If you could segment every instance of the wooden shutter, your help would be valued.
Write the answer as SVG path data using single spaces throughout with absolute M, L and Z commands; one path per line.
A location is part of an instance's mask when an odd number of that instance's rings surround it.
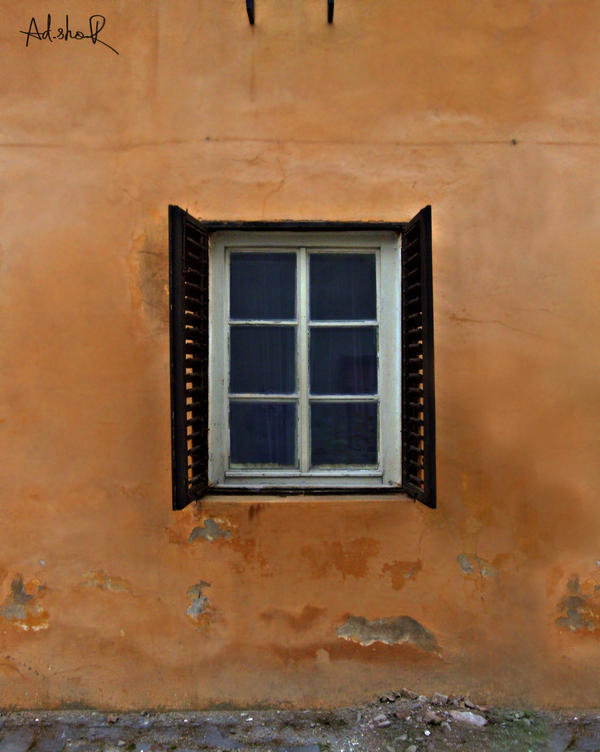
M 169 250 L 171 377 L 172 470 L 173 508 L 180 509 L 203 496 L 208 486 L 208 235 L 197 221 L 177 206 L 169 206 Z
M 436 507 L 435 419 L 432 276 L 431 207 L 427 206 L 414 217 L 405 228 L 402 237 L 402 256 L 401 260 L 402 276 L 402 484 L 404 492 L 432 508 Z

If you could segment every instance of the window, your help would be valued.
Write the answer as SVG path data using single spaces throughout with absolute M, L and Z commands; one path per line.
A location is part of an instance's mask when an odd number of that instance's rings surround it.
M 430 216 L 429 206 L 409 223 L 200 223 L 177 207 L 170 207 L 170 267 L 173 502 L 176 509 L 203 495 L 209 487 L 220 492 L 289 490 L 403 491 L 431 506 L 435 506 L 435 481 Z
M 209 374 L 209 483 L 244 488 L 305 486 L 323 488 L 398 486 L 400 482 L 400 427 L 398 422 L 400 389 L 399 264 L 397 236 L 391 232 L 343 233 L 266 232 L 220 232 L 212 236 L 209 257 Z

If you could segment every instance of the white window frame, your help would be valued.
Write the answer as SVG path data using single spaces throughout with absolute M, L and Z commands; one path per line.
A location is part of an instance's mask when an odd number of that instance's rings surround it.
M 327 231 L 323 232 L 237 231 L 216 231 L 210 238 L 209 270 L 209 483 L 213 486 L 244 490 L 267 490 L 271 488 L 341 489 L 346 488 L 392 488 L 401 486 L 401 305 L 400 238 L 393 231 Z M 305 468 L 309 466 L 308 327 L 308 256 L 310 252 L 338 252 L 343 253 L 375 251 L 377 259 L 378 363 L 378 403 L 379 407 L 378 466 L 365 468 L 306 469 L 303 473 L 300 468 L 270 469 L 231 469 L 228 465 L 228 384 L 229 374 L 228 351 L 229 323 L 229 259 L 231 252 L 297 251 L 297 307 L 296 314 L 298 337 L 298 421 L 297 430 L 299 465 Z M 316 325 L 337 325 L 328 321 Z

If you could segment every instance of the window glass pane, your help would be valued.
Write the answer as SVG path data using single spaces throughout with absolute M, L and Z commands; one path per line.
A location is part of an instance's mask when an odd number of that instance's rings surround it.
M 230 327 L 230 393 L 291 394 L 295 392 L 296 379 L 295 366 L 296 345 L 295 326 L 286 326 L 239 325 Z
M 235 319 L 294 319 L 296 315 L 296 253 L 248 253 L 238 252 L 230 255 L 230 318 Z
M 230 464 L 252 464 L 264 466 L 296 466 L 296 404 L 292 402 L 288 403 L 264 402 L 239 402 L 231 401 L 230 406 L 229 424 L 230 428 Z
M 311 253 L 310 258 L 310 316 L 312 320 L 373 320 L 377 319 L 376 296 L 376 277 L 375 254 Z
M 310 385 L 311 393 L 320 395 L 331 394 L 377 394 L 377 327 L 352 327 L 312 327 L 310 331 Z
M 377 465 L 378 418 L 377 403 L 373 402 L 330 403 L 324 402 L 312 402 L 311 407 L 311 466 L 336 465 Z

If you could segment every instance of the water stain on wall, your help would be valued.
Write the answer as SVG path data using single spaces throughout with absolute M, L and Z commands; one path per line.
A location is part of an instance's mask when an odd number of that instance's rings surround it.
M 39 602 L 46 590 L 45 586 L 35 579 L 25 583 L 21 574 L 16 574 L 11 583 L 11 590 L 0 608 L 0 616 L 25 631 L 36 631 L 47 629 L 49 625 L 49 614 Z
M 255 504 L 251 504 L 248 508 L 248 519 L 251 521 L 261 513 L 265 505 L 261 503 L 257 503 Z
M 408 580 L 415 579 L 417 575 L 422 569 L 422 561 L 419 559 L 415 561 L 398 561 L 386 562 L 383 566 L 381 572 L 383 576 L 388 571 L 391 576 L 392 589 L 398 590 L 402 588 Z
M 270 622 L 275 621 L 283 623 L 295 631 L 304 631 L 310 627 L 325 613 L 325 609 L 309 605 L 306 605 L 298 615 L 281 609 L 271 609 L 260 614 L 261 619 Z
M 407 643 L 426 651 L 439 654 L 441 652 L 435 636 L 421 624 L 410 616 L 403 615 L 396 617 L 388 617 L 370 621 L 363 617 L 349 616 L 343 625 L 336 630 L 338 637 L 368 646 L 376 642 L 380 642 L 390 645 L 396 645 Z
M 343 577 L 350 576 L 357 578 L 362 578 L 367 574 L 369 559 L 377 555 L 380 547 L 378 540 L 368 538 L 360 538 L 345 542 L 336 541 L 323 543 L 321 547 L 302 546 L 301 553 L 308 561 L 315 577 L 325 576 L 331 568 L 337 569 Z
M 293 666 L 307 662 L 312 668 L 316 664 L 331 664 L 339 661 L 370 666 L 376 665 L 406 669 L 410 666 L 418 666 L 420 671 L 429 668 L 436 670 L 442 657 L 441 652 L 426 651 L 408 642 L 390 645 L 382 642 L 376 642 L 368 646 L 349 640 L 339 638 L 334 642 L 317 642 L 300 645 L 284 644 L 272 644 L 270 649 L 274 656 L 286 666 Z
M 240 554 L 241 560 L 232 562 L 233 569 L 239 574 L 245 572 L 249 566 L 257 566 L 259 572 L 262 577 L 273 577 L 273 572 L 270 567 L 267 559 L 261 552 L 259 543 L 256 538 L 252 537 L 242 538 L 235 536 L 231 541 L 231 549 Z

